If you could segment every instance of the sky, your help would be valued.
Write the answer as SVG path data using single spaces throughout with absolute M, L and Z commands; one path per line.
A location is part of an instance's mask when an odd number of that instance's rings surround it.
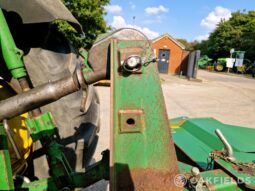
M 199 40 L 198 41 L 207 39 L 209 35 L 215 28 L 218 22 L 223 18 L 227 20 L 231 17 L 231 12 L 247 10 L 245 11 L 255 10 L 255 0 L 192 0 L 120 0 L 111 0 L 110 4 L 104 8 L 107 12 L 105 18 L 106 22 L 114 29 L 125 27 L 135 28 L 146 34 L 149 39 L 153 39 L 162 34 L 168 33 L 175 38 L 183 38 L 189 41 Z

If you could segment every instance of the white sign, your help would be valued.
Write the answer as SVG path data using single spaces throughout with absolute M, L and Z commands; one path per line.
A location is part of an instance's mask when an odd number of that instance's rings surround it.
M 229 68 L 233 68 L 235 61 L 235 59 L 233 58 L 227 58 L 226 61 L 226 66 Z

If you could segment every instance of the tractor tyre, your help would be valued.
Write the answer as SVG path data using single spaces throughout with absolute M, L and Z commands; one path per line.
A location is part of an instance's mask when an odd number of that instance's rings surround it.
M 64 146 L 64 152 L 72 168 L 79 172 L 84 172 L 86 167 L 91 159 L 97 144 L 98 138 L 97 134 L 99 130 L 99 101 L 97 93 L 94 87 L 92 85 L 88 87 L 88 92 L 79 91 L 66 96 L 55 102 L 41 107 L 42 112 L 51 112 L 53 116 L 56 125 L 58 129 L 59 135 L 58 142 Z M 38 46 L 29 47 L 29 50 L 24 57 L 24 63 L 33 87 L 50 81 L 54 81 L 73 74 L 77 65 L 82 63 L 82 59 L 74 50 L 65 38 L 57 32 L 51 32 L 45 38 L 44 36 L 43 42 Z M 44 152 L 42 151 L 40 142 L 38 141 L 34 143 L 34 150 L 27 173 L 29 177 L 40 178 L 44 178 L 49 177 L 51 173 L 49 170 L 47 160 Z M 87 93 L 88 98 L 87 102 L 88 104 L 87 111 L 81 113 L 80 108 L 81 100 L 83 93 Z
M 226 67 L 224 65 L 220 64 L 216 64 L 214 67 L 214 70 L 218 72 L 222 72 L 225 71 Z

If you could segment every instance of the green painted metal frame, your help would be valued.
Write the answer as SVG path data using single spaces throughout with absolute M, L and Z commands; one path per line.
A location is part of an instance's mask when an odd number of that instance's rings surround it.
M 12 172 L 11 165 L 10 156 L 8 148 L 8 142 L 6 133 L 3 125 L 1 123 L 0 125 L 0 171 L 0 190 L 4 190 L 9 191 L 14 190 L 14 185 L 12 176 Z
M 224 124 L 212 118 L 200 118 L 190 119 L 186 117 L 182 117 L 170 120 L 171 132 L 172 132 L 177 151 L 178 160 L 183 162 L 178 164 L 182 174 L 189 173 L 192 166 L 196 166 L 202 170 L 201 176 L 212 181 L 219 180 L 219 172 L 224 172 L 227 176 L 224 175 L 225 179 L 232 180 L 226 183 L 221 178 L 221 182 L 212 182 L 209 186 L 210 190 L 244 190 L 255 189 L 255 181 L 254 177 L 255 173 L 255 164 L 254 160 L 255 156 L 254 151 L 255 151 L 254 140 L 253 136 L 255 133 L 254 129 L 230 125 Z M 233 163 L 220 154 L 224 146 L 215 133 L 215 129 L 220 129 L 232 147 L 233 147 L 235 160 Z M 216 153 L 214 157 L 209 157 L 209 153 Z
M 27 184 L 20 185 L 17 189 L 20 190 L 26 189 L 31 190 L 51 190 L 49 191 L 61 190 L 65 188 L 71 189 L 85 187 L 90 185 L 102 179 L 109 179 L 109 152 L 104 150 L 102 160 L 92 166 L 88 167 L 85 173 L 78 173 L 74 172 L 65 156 L 63 152 L 62 147 L 56 140 L 57 131 L 51 113 L 47 112 L 35 118 L 26 119 L 26 125 L 30 130 L 33 141 L 40 140 L 43 147 L 47 156 L 49 167 L 52 175 L 50 178 L 41 180 Z
M 250 157 L 246 155 L 246 161 L 244 157 L 240 158 L 241 161 L 246 162 L 251 162 L 254 154 L 251 153 L 255 151 L 254 139 L 253 136 L 255 132 L 255 129 L 224 124 L 212 118 L 197 118 L 193 119 L 185 118 L 178 118 L 170 121 L 171 126 L 179 126 L 179 128 L 174 128 L 171 130 L 172 132 L 175 144 L 196 162 L 202 169 L 206 169 L 207 163 L 208 154 L 215 150 L 221 150 L 224 146 L 216 135 L 215 130 L 216 128 L 220 129 L 233 148 L 234 152 L 250 153 Z M 180 122 L 178 125 L 178 120 Z
M 86 172 L 82 173 L 79 173 L 75 172 L 70 174 L 71 180 L 72 178 L 72 183 L 74 188 L 82 188 L 87 187 L 103 179 L 108 180 L 109 180 L 109 151 L 107 150 L 102 153 L 102 156 L 103 154 L 102 160 L 87 168 Z M 60 190 L 60 189 L 56 183 L 56 181 L 53 176 L 49 178 L 41 179 L 37 181 L 34 181 L 30 183 L 25 183 L 15 188 L 15 190 L 20 191 L 56 191 Z M 71 187 L 65 187 L 66 190 Z
M 2 9 L 0 9 L 0 43 L 2 55 L 5 61 L 7 67 L 10 71 L 13 77 L 16 78 L 20 78 L 26 76 L 26 71 L 24 65 L 22 61 L 23 52 L 19 49 L 17 48 L 13 39 L 7 23 L 3 13 Z
M 254 189 L 255 180 L 250 171 L 246 172 L 240 171 L 240 165 L 254 165 L 254 155 L 255 147 L 253 143 L 253 130 L 222 124 L 213 119 L 197 120 L 190 120 L 183 118 L 172 120 L 176 127 L 172 132 L 177 148 L 177 157 L 179 152 L 189 159 L 184 162 L 192 161 L 192 164 L 181 162 L 177 162 L 176 155 L 171 136 L 168 129 L 168 120 L 156 65 L 153 61 L 153 52 L 148 41 L 118 41 L 114 40 L 111 44 L 111 83 L 112 111 L 111 122 L 112 126 L 111 139 L 111 190 L 191 190 L 187 186 L 183 188 L 177 187 L 174 183 L 174 176 L 180 173 L 190 176 L 190 166 L 195 164 L 202 169 L 201 176 L 205 180 L 210 178 L 214 181 L 205 186 L 204 190 L 246 190 L 250 188 Z M 52 177 L 20 185 L 14 186 L 11 167 L 10 156 L 8 149 L 8 142 L 4 127 L 0 124 L 0 181 L 0 190 L 27 190 L 31 191 L 50 190 L 55 191 L 67 187 L 72 189 L 78 187 L 86 187 L 102 179 L 109 180 L 109 151 L 104 152 L 102 160 L 87 169 L 85 173 L 76 173 L 70 167 L 62 151 L 61 147 L 55 139 L 56 130 L 51 113 L 45 113 L 35 118 L 29 119 L 25 122 L 31 130 L 31 135 L 34 141 L 41 140 L 45 149 L 52 172 Z M 2 56 L 13 77 L 18 79 L 26 76 L 26 71 L 22 59 L 23 53 L 16 46 L 9 29 L 2 10 L 0 8 L 0 43 Z M 233 163 L 222 158 L 215 158 L 214 163 L 221 169 L 214 169 L 206 171 L 208 154 L 213 151 L 221 149 L 223 145 L 214 134 L 215 127 L 221 129 L 234 148 L 234 153 L 238 161 Z M 140 55 L 144 63 L 138 72 L 130 72 L 124 71 L 121 65 L 126 58 L 131 55 Z M 84 61 L 83 73 L 86 80 L 86 72 L 92 71 L 88 61 L 88 55 L 86 51 L 81 51 Z M 217 178 L 228 178 L 234 180 L 226 184 Z M 244 181 L 241 185 L 236 182 L 239 178 L 250 178 L 249 181 Z M 227 129 L 235 128 L 235 133 Z
M 49 136 L 56 134 L 57 130 L 57 129 L 53 121 L 53 117 L 51 113 L 50 112 L 46 112 L 36 118 L 30 118 L 26 120 L 25 121 L 26 126 L 30 129 L 30 135 L 32 138 L 34 142 L 38 140 L 44 136 L 44 135 Z
M 121 65 L 125 59 L 131 55 L 139 55 L 144 62 L 148 62 L 152 59 L 153 53 L 147 41 L 118 41 L 114 40 L 111 44 L 111 121 L 111 190 L 177 190 L 181 189 L 174 185 L 173 178 L 178 172 L 177 163 L 174 146 L 169 132 L 167 115 L 159 77 L 155 62 L 151 62 L 148 66 L 143 66 L 139 71 L 132 73 L 126 73 L 123 69 Z

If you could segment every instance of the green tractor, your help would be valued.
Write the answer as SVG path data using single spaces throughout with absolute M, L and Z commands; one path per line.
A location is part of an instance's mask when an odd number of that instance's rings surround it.
M 238 73 L 242 73 L 242 74 L 246 73 L 246 69 L 251 65 L 251 61 L 248 59 L 244 59 L 245 51 L 235 51 L 232 55 L 232 57 L 234 60 L 233 64 L 228 68 L 232 68 L 233 72 Z M 230 58 L 219 58 L 218 57 L 217 62 L 214 63 L 214 67 L 215 71 L 221 72 L 226 71 L 227 67 L 227 60 Z
M 1 75 L 0 98 L 0 190 L 7 191 L 55 191 L 59 190 L 64 191 L 75 190 L 87 187 L 103 179 L 110 181 L 110 190 L 115 191 L 178 191 L 185 190 L 234 191 L 255 190 L 255 158 L 254 129 L 228 125 L 211 118 L 190 119 L 185 117 L 168 120 L 166 109 L 155 58 L 151 43 L 144 34 L 134 29 L 121 29 L 105 35 L 93 44 L 90 50 L 77 52 L 59 32 L 48 26 L 54 19 L 62 19 L 67 21 L 78 31 L 83 32 L 77 21 L 59 0 L 32 0 L 24 2 L 19 0 L 11 1 L 0 1 L 0 53 Z M 102 151 L 102 159 L 94 164 L 88 165 L 91 153 L 95 147 L 97 134 L 99 130 L 99 101 L 92 84 L 105 79 L 111 80 L 111 125 L 110 150 Z
M 220 72 L 226 71 L 227 58 L 219 58 L 216 60 L 218 61 L 213 64 L 214 68 L 215 71 Z
M 212 63 L 211 63 L 213 59 L 210 58 L 206 55 L 205 55 L 201 57 L 200 58 L 198 61 L 198 67 L 202 69 L 204 69 L 208 66 L 212 65 Z

